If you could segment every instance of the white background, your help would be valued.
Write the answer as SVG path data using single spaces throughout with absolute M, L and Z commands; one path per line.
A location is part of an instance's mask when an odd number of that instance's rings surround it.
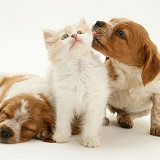
M 32 73 L 44 76 L 48 65 L 47 52 L 45 48 L 42 29 L 46 28 L 55 30 L 63 28 L 65 25 L 79 22 L 80 18 L 85 18 L 89 25 L 93 25 L 98 20 L 108 21 L 114 17 L 123 17 L 131 19 L 143 25 L 148 31 L 153 42 L 159 47 L 160 45 L 160 0 L 100 0 L 0 0 L 0 72 L 7 72 L 11 73 L 26 72 Z M 136 120 L 135 123 L 134 128 L 130 130 L 120 128 L 116 123 L 115 118 L 111 115 L 111 123 L 109 127 L 102 127 L 101 134 L 102 135 L 101 139 L 102 143 L 99 148 L 89 149 L 80 145 L 80 136 L 75 136 L 71 138 L 69 143 L 65 144 L 53 144 L 45 143 L 35 140 L 20 144 L 9 145 L 5 144 L 0 144 L 0 159 L 5 160 L 17 160 L 21 159 L 26 160 L 47 160 L 51 159 L 58 160 L 62 159 L 69 160 L 104 160 L 102 159 L 115 160 L 119 159 L 128 160 L 143 160 L 160 159 L 160 138 L 149 135 L 149 131 L 150 123 L 149 116 Z

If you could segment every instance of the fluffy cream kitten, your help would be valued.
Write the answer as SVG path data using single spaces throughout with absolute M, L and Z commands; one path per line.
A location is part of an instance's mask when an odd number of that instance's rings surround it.
M 54 97 L 56 102 L 56 129 L 53 138 L 56 142 L 61 143 L 67 142 L 71 135 L 71 124 L 75 116 L 77 117 L 81 117 L 81 122 L 82 144 L 87 147 L 96 147 L 100 145 L 100 142 L 98 134 L 100 128 L 102 124 L 103 118 L 105 114 L 105 110 L 109 93 L 107 72 L 105 67 L 101 61 L 100 61 L 99 57 L 93 54 L 91 46 L 93 38 L 92 33 L 85 21 L 82 19 L 78 25 L 71 25 L 66 27 L 58 32 L 54 32 L 49 30 L 44 30 L 44 35 L 50 61 L 52 62 L 49 71 L 48 80 L 50 84 L 52 91 Z

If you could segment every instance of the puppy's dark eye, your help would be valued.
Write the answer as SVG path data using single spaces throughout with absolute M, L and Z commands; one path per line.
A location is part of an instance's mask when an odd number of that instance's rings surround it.
M 118 30 L 117 33 L 120 38 L 125 39 L 125 35 L 123 31 L 122 30 Z
M 64 34 L 61 39 L 63 40 L 69 37 L 69 35 L 68 34 Z
M 77 31 L 77 34 L 85 34 L 81 31 Z

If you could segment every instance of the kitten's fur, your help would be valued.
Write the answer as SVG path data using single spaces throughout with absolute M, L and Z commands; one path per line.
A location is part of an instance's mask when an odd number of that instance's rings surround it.
M 62 30 L 56 33 L 52 31 L 46 30 L 44 31 L 44 35 L 50 61 L 52 62 L 49 72 L 48 79 L 52 89 L 56 102 L 56 110 L 57 114 L 56 121 L 56 129 L 53 138 L 56 142 L 62 143 L 68 141 L 71 135 L 71 124 L 73 120 L 75 115 L 79 117 L 83 116 L 82 120 L 82 142 L 84 146 L 91 147 L 97 147 L 100 143 L 99 139 L 98 132 L 102 123 L 103 118 L 105 114 L 105 110 L 109 92 L 107 79 L 107 72 L 104 66 L 100 60 L 96 55 L 92 53 L 91 43 L 93 38 L 92 33 L 85 21 L 82 19 L 78 25 L 74 25 L 68 26 Z M 68 36 L 62 36 L 66 34 Z

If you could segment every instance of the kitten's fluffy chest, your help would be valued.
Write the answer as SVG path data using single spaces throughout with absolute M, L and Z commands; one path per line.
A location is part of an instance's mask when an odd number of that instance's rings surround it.
M 68 59 L 64 59 L 58 62 L 58 61 L 52 64 L 50 70 L 48 79 L 50 84 L 52 88 L 53 94 L 58 103 L 66 105 L 67 103 L 71 104 L 69 106 L 76 110 L 76 113 L 79 113 L 89 105 L 86 104 L 93 102 L 95 98 L 100 96 L 98 95 L 102 95 L 100 97 L 104 96 L 104 99 L 106 99 L 109 92 L 108 89 L 104 90 L 104 88 L 108 88 L 107 77 L 107 71 L 102 63 L 98 58 L 96 55 L 92 55 L 89 57 L 85 57 L 83 56 L 80 58 L 75 59 L 71 61 L 68 61 Z
M 76 64 L 76 71 L 81 74 L 85 69 L 85 66 L 81 60 L 79 60 Z
M 65 62 L 65 61 L 58 64 L 55 67 L 53 78 L 54 83 L 53 88 L 55 91 L 54 93 L 56 96 L 67 97 L 72 101 L 73 99 L 73 104 L 77 104 L 76 105 L 78 108 L 83 108 L 84 104 L 87 100 L 88 98 L 92 96 L 91 92 L 96 89 L 94 86 L 94 82 L 95 80 L 93 75 L 92 74 L 93 63 L 92 60 L 86 59 L 77 59 L 70 62 Z M 78 107 L 79 105 L 82 107 Z
M 94 63 L 92 59 L 91 58 L 85 59 L 87 58 L 78 58 L 73 60 L 68 62 L 69 61 L 63 62 L 63 61 L 56 66 L 56 75 L 57 79 L 59 77 L 60 79 L 59 79 L 60 81 L 58 82 L 63 81 L 69 81 L 73 83 L 71 84 L 77 83 L 75 82 L 80 82 L 84 83 L 83 81 L 84 79 L 88 79 L 92 76 L 91 74 L 91 70 L 93 67 Z M 60 77 L 64 77 L 63 78 L 62 80 Z
M 77 92 L 79 90 L 88 91 L 99 87 L 99 84 L 101 84 L 103 79 L 106 79 L 106 72 L 105 68 L 97 58 L 91 56 L 90 57 L 84 56 L 80 58 L 75 59 L 71 61 L 65 60 L 58 62 L 53 64 L 54 70 L 52 71 L 53 75 L 54 86 L 57 91 L 60 90 L 70 90 L 75 91 L 76 88 Z

